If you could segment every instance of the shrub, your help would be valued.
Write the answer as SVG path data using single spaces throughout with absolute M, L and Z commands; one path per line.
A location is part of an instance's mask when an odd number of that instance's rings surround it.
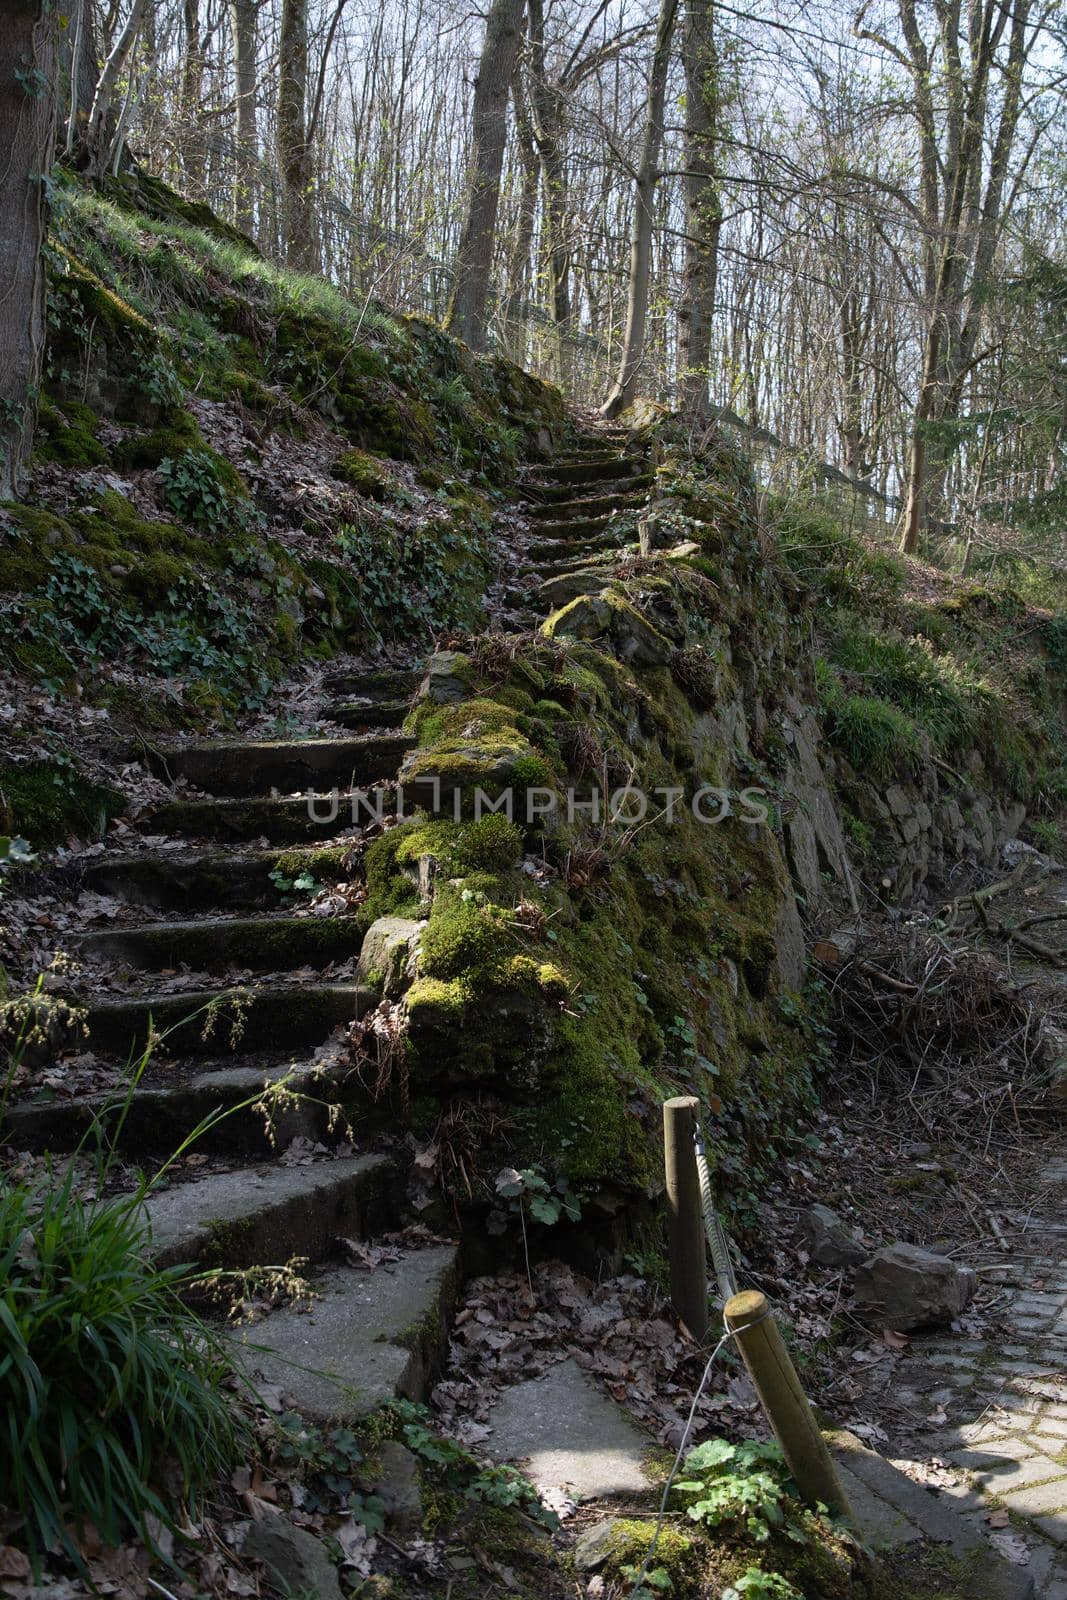
M 180 1299 L 186 1268 L 157 1271 L 151 1266 L 143 1193 L 102 1201 L 85 1200 L 76 1190 L 72 1167 L 64 1178 L 0 1184 L 0 1415 L 7 1418 L 0 1443 L 0 1504 L 23 1519 L 23 1536 L 35 1566 L 45 1551 L 61 1545 L 71 1552 L 80 1527 L 92 1523 L 106 1543 L 115 1544 L 132 1529 L 147 1537 L 147 1516 L 173 1527 L 173 1519 L 156 1487 L 166 1464 L 169 1500 L 176 1477 L 188 1496 L 236 1459 L 242 1428 L 220 1384 L 226 1372 L 218 1341 Z
M 923 749 L 920 733 L 912 719 L 894 705 L 875 696 L 847 695 L 836 687 L 830 692 L 824 692 L 823 704 L 828 718 L 827 731 L 831 740 L 864 775 L 878 781 L 888 781 L 904 772 L 914 770 L 922 759 Z
M 846 622 L 838 630 L 832 644 L 832 658 L 838 667 L 861 682 L 875 696 L 890 703 L 917 723 L 940 750 L 949 751 L 965 746 L 973 737 L 975 728 L 974 705 L 983 693 L 977 684 L 962 685 L 958 671 L 937 659 L 921 642 L 881 636 Z

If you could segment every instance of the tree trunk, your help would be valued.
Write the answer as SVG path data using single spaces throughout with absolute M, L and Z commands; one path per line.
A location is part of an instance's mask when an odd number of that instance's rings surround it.
M 184 34 L 184 50 L 181 67 L 180 98 L 181 152 L 187 191 L 194 198 L 203 200 L 206 163 L 206 153 L 201 114 L 201 107 L 205 61 L 200 29 L 199 0 L 183 0 Z
M 235 68 L 237 165 L 234 218 L 236 225 L 252 238 L 255 233 L 256 189 L 256 165 L 258 158 L 256 42 L 256 0 L 231 0 L 230 12 Z
M 101 176 L 107 168 L 109 157 L 113 152 L 114 135 L 113 98 L 119 76 L 138 35 L 149 0 L 134 0 L 125 25 L 114 40 L 97 81 L 85 136 L 85 149 L 89 171 Z
M 636 175 L 634 209 L 632 225 L 626 326 L 620 363 L 614 387 L 601 408 L 601 415 L 608 419 L 616 417 L 632 403 L 645 352 L 654 212 L 653 207 L 664 128 L 664 109 L 671 43 L 677 12 L 678 0 L 661 0 L 646 108 L 646 120 L 639 167 Z
M 719 237 L 722 218 L 721 203 L 714 172 L 714 143 L 717 131 L 719 100 L 718 66 L 713 39 L 714 0 L 689 0 L 683 45 L 686 86 L 685 149 L 686 238 L 681 301 L 678 316 L 678 390 L 681 407 L 702 416 L 710 411 L 708 370 L 717 278 Z
M 467 212 L 456 261 L 454 289 L 446 326 L 474 350 L 484 350 L 487 334 L 489 288 L 507 124 L 507 105 L 518 53 L 525 0 L 492 0 L 474 94 L 470 172 Z
M 284 240 L 288 264 L 298 270 L 310 271 L 318 267 L 317 252 L 314 248 L 310 199 L 310 154 L 307 131 L 308 43 L 307 0 L 283 0 L 279 49 L 279 77 L 277 111 L 277 150 L 281 178 Z
M 520 365 L 526 365 L 528 333 L 528 302 L 530 294 L 530 259 L 535 227 L 539 178 L 539 166 L 534 134 L 522 89 L 520 72 L 516 78 L 513 93 L 516 116 L 517 148 L 522 177 L 508 262 L 504 319 L 505 338 L 509 356 Z
M 47 0 L 7 0 L 0 49 L 0 147 L 5 155 L 0 167 L 0 388 L 0 500 L 18 493 L 22 471 L 31 449 L 45 338 L 45 274 L 42 255 L 47 223 L 45 177 L 52 162 L 55 106 L 55 15 Z
M 61 55 L 62 93 L 60 97 L 65 119 L 64 148 L 66 157 L 85 159 L 88 154 L 87 135 L 99 70 L 92 0 L 78 0 L 72 22 L 61 38 Z

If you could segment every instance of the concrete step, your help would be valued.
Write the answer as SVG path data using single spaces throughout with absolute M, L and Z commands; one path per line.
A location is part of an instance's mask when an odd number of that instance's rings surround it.
M 394 777 L 403 757 L 416 741 L 399 734 L 382 734 L 360 738 L 295 741 L 191 741 L 163 746 L 150 753 L 149 764 L 165 781 L 181 778 L 213 795 L 244 797 L 269 794 L 272 789 L 288 795 L 324 790 L 334 786 L 365 785 Z
M 325 709 L 325 717 L 330 721 L 357 731 L 368 731 L 374 729 L 400 729 L 411 707 L 409 699 L 375 701 L 366 700 L 330 702 Z
M 173 836 L 234 841 L 265 838 L 280 845 L 328 839 L 353 828 L 364 826 L 376 816 L 390 816 L 396 807 L 397 791 L 395 781 L 368 787 L 365 796 L 352 792 L 346 782 L 336 793 L 316 791 L 311 798 L 247 798 L 198 800 L 175 800 L 156 809 L 150 820 L 152 831 Z
M 119 898 L 124 902 L 158 909 L 217 910 L 275 909 L 281 904 L 282 892 L 269 875 L 278 868 L 278 850 L 224 851 L 147 850 L 138 853 L 107 855 L 92 860 L 81 873 L 80 888 Z M 286 852 L 285 876 L 291 880 L 303 872 L 322 882 L 344 876 L 349 849 L 344 846 L 329 848 L 304 847 Z
M 87 1009 L 88 1049 L 124 1057 L 142 1052 L 150 1036 L 167 1035 L 156 1048 L 174 1054 L 207 1056 L 259 1049 L 287 1049 L 322 1044 L 336 1026 L 350 1021 L 377 1003 L 377 992 L 353 983 L 285 985 L 274 983 L 266 987 L 225 988 L 169 993 L 153 993 L 89 1003 Z
M 365 1271 L 345 1267 L 325 1273 L 314 1281 L 316 1296 L 309 1308 L 283 1307 L 231 1337 L 251 1389 L 261 1380 L 280 1387 L 289 1405 L 315 1421 L 351 1422 L 397 1396 L 420 1400 L 425 1394 L 445 1348 L 448 1319 L 456 1301 L 460 1280 L 458 1247 L 451 1245 L 436 1245 L 406 1252 L 401 1261 Z
M 215 972 L 235 968 L 266 972 L 281 972 L 304 966 L 322 967 L 357 956 L 363 940 L 355 918 L 274 915 L 255 918 L 204 918 L 179 922 L 159 922 L 103 929 L 79 936 L 73 946 L 83 954 L 105 960 L 115 969 L 126 967 L 153 971 L 184 967 L 194 972 Z
M 218 1268 L 281 1266 L 297 1255 L 315 1263 L 335 1254 L 342 1238 L 362 1239 L 388 1226 L 395 1216 L 403 1185 L 397 1164 L 385 1154 L 359 1154 L 345 1157 L 323 1159 L 305 1167 L 268 1162 L 231 1172 L 209 1174 L 154 1191 L 146 1201 L 155 1260 L 159 1266 L 195 1263 Z
M 617 489 L 608 484 L 595 484 L 596 493 L 584 496 L 575 494 L 575 485 L 544 486 L 537 491 L 537 501 L 528 507 L 530 515 L 544 517 L 550 520 L 561 520 L 570 515 L 593 515 L 594 509 L 609 510 L 644 499 L 654 480 L 652 474 L 620 480 Z
M 331 671 L 323 675 L 323 688 L 328 695 L 369 700 L 393 700 L 412 697 L 424 675 L 421 667 L 395 669 L 385 668 L 362 671 Z
M 355 1109 L 351 1084 L 341 1084 L 309 1058 L 298 1064 L 288 1057 L 272 1060 L 265 1051 L 235 1056 L 226 1061 L 194 1059 L 165 1068 L 153 1060 L 144 1079 L 128 1098 L 122 1089 L 62 1099 L 44 1096 L 10 1105 L 5 1116 L 6 1137 L 21 1151 L 72 1151 L 88 1134 L 95 1149 L 94 1123 L 106 1144 L 134 1154 L 138 1160 L 172 1154 L 189 1134 L 208 1117 L 216 1118 L 210 1130 L 198 1139 L 196 1150 L 209 1154 L 267 1156 L 299 1136 L 327 1144 L 338 1142 L 339 1131 L 331 1125 L 330 1101 Z M 286 1097 L 272 1108 L 270 1119 L 255 1105 L 271 1086 L 285 1079 Z M 366 1115 L 360 1105 L 362 1129 Z

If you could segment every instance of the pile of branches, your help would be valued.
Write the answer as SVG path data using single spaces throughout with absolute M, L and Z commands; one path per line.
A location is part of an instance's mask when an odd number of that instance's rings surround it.
M 871 934 L 838 935 L 817 945 L 816 956 L 830 976 L 831 1024 L 838 1040 L 838 1059 L 849 1067 L 848 1093 L 856 1095 L 858 1066 L 881 1116 L 911 1111 L 931 1134 L 992 1139 L 995 1133 L 1023 1136 L 1023 1120 L 1041 1106 L 1046 1078 L 1040 1013 L 994 957 L 968 946 L 954 946 L 938 931 L 914 922 L 882 928 Z

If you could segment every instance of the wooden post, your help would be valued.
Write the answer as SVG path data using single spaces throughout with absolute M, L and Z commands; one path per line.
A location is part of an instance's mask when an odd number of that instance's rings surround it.
M 839 1516 L 850 1517 L 850 1508 L 832 1460 L 776 1324 L 767 1298 L 757 1291 L 745 1291 L 733 1297 L 725 1307 L 725 1322 L 735 1338 L 765 1413 L 804 1501 L 812 1507 L 821 1502 Z
M 698 1343 L 705 1340 L 708 1324 L 708 1294 L 703 1223 L 694 1145 L 699 1103 L 695 1097 L 677 1097 L 666 1101 L 663 1106 L 671 1297 L 675 1312 Z

